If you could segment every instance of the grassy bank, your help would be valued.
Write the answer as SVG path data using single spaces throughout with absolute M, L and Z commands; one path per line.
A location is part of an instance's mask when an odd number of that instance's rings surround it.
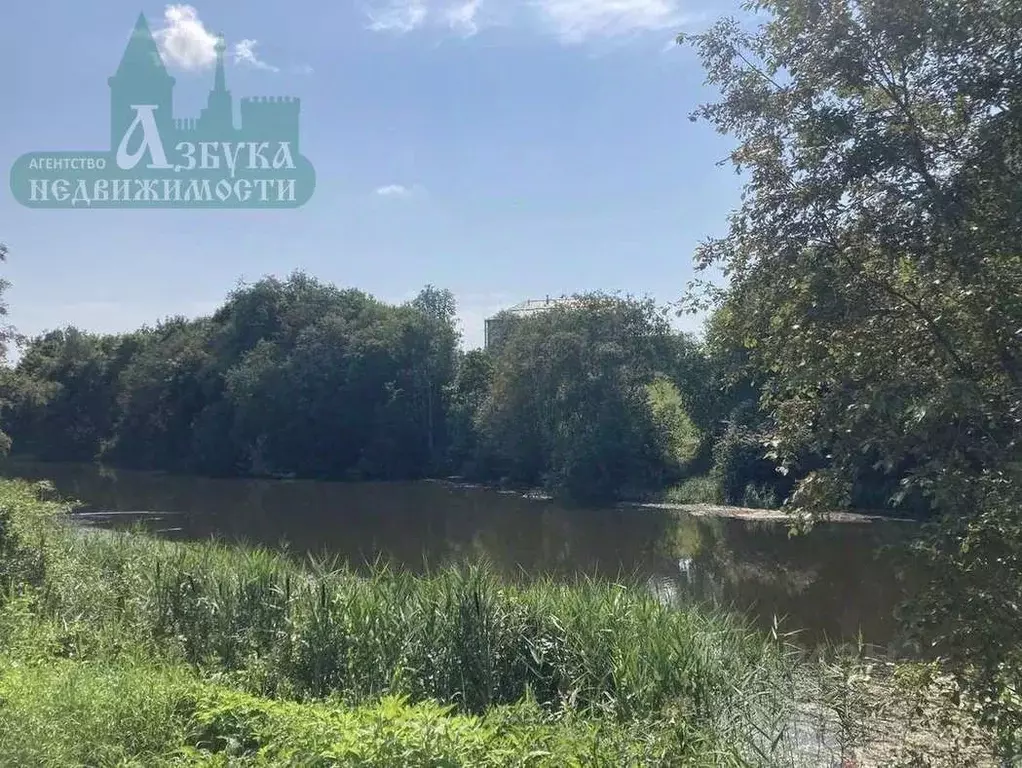
M 984 752 L 984 736 L 948 707 L 953 698 L 935 687 L 938 678 L 893 667 L 869 668 L 858 660 L 813 659 L 727 615 L 667 609 L 642 590 L 601 583 L 505 585 L 483 569 L 448 570 L 423 578 L 382 570 L 368 578 L 318 564 L 301 567 L 271 553 L 74 529 L 60 522 L 61 505 L 40 500 L 38 490 L 24 483 L 1 483 L 0 488 L 0 581 L 4 591 L 0 630 L 0 764 L 29 765 L 679 765 L 819 765 L 836 755 L 858 755 L 862 766 L 871 750 L 912 753 L 904 729 L 947 731 L 949 721 L 963 736 L 950 765 L 967 765 L 961 755 Z
M 670 764 L 685 751 L 670 732 L 655 722 L 618 724 L 573 718 L 552 722 L 531 702 L 495 709 L 480 717 L 459 714 L 431 702 L 413 704 L 399 697 L 385 697 L 371 704 L 350 707 L 332 701 L 312 702 L 273 700 L 200 679 L 185 668 L 141 662 L 85 663 L 62 659 L 33 664 L 0 664 L 0 696 L 3 700 L 0 728 L 0 764 L 14 766 L 139 765 L 343 765 L 362 766 L 649 765 Z

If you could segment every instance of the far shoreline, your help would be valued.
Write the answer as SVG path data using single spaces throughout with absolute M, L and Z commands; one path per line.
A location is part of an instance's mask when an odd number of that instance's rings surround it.
M 697 517 L 716 517 L 767 522 L 794 522 L 793 517 L 782 510 L 749 508 L 719 504 L 701 503 L 684 504 L 679 503 L 633 502 L 620 502 L 617 506 L 622 508 L 641 509 L 682 512 Z M 821 522 L 828 523 L 859 524 L 868 524 L 881 522 L 918 523 L 918 520 L 870 513 L 836 511 L 827 515 Z

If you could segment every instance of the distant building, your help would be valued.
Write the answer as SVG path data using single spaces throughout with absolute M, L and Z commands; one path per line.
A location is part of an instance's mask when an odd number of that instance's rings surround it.
M 577 304 L 577 300 L 565 297 L 552 298 L 548 296 L 544 299 L 526 300 L 500 312 L 484 321 L 484 348 L 488 349 L 502 338 L 505 332 L 508 321 L 516 317 L 525 317 L 560 306 L 573 306 Z

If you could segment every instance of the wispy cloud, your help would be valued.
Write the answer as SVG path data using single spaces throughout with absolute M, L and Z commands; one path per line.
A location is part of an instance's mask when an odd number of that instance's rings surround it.
M 406 33 L 415 29 L 425 22 L 428 12 L 426 0 L 389 0 L 388 4 L 366 11 L 370 21 L 369 28 L 375 31 L 383 32 Z
M 464 36 L 469 37 L 476 34 L 479 29 L 477 17 L 482 5 L 482 0 L 463 0 L 445 9 L 445 16 L 447 23 L 452 30 Z
M 412 189 L 400 184 L 391 184 L 389 185 L 381 186 L 375 190 L 375 195 L 383 197 L 407 197 L 412 193 Z
M 154 30 L 153 35 L 164 60 L 168 65 L 187 70 L 201 70 L 209 68 L 215 63 L 217 36 L 206 27 L 194 6 L 184 4 L 166 5 L 161 26 Z M 231 51 L 233 63 L 273 72 L 280 72 L 279 68 L 261 59 L 256 53 L 257 39 L 242 39 L 233 46 Z
M 256 68 L 274 72 L 280 72 L 279 67 L 274 66 L 262 60 L 256 55 L 255 50 L 258 41 L 251 39 L 244 39 L 235 44 L 233 51 L 234 62 L 248 65 Z
M 534 0 L 533 4 L 544 25 L 563 42 L 573 44 L 597 37 L 607 37 L 668 29 L 678 27 L 686 21 L 678 0 Z
M 441 27 L 465 37 L 475 35 L 485 26 L 495 23 L 523 26 L 554 37 L 564 44 L 576 44 L 599 38 L 614 38 L 644 33 L 678 29 L 693 19 L 682 8 L 683 0 L 406 0 L 387 0 L 385 5 L 375 7 L 368 12 L 370 29 L 402 34 L 426 27 Z M 487 13 L 485 21 L 481 13 L 485 5 Z

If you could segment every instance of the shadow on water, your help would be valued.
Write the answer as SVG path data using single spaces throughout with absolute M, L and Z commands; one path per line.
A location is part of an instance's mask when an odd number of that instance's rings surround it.
M 62 495 L 83 501 L 82 522 L 117 529 L 139 523 L 157 535 L 189 540 L 213 538 L 289 550 L 294 555 L 332 555 L 356 568 L 377 561 L 420 573 L 454 563 L 485 560 L 507 579 L 589 577 L 640 580 L 671 602 L 708 601 L 745 611 L 766 629 L 779 617 L 782 630 L 802 630 L 799 636 L 806 645 L 825 639 L 852 641 L 860 633 L 872 645 L 889 647 L 895 639 L 894 610 L 908 589 L 906 575 L 887 557 L 877 555 L 877 547 L 899 541 L 912 527 L 897 523 L 823 524 L 806 536 L 790 537 L 783 523 L 692 516 L 665 510 L 605 508 L 580 509 L 485 489 L 434 482 L 394 483 L 342 483 L 290 480 L 218 479 L 116 470 L 77 464 L 44 464 L 8 461 L 0 469 L 4 476 L 51 480 Z

